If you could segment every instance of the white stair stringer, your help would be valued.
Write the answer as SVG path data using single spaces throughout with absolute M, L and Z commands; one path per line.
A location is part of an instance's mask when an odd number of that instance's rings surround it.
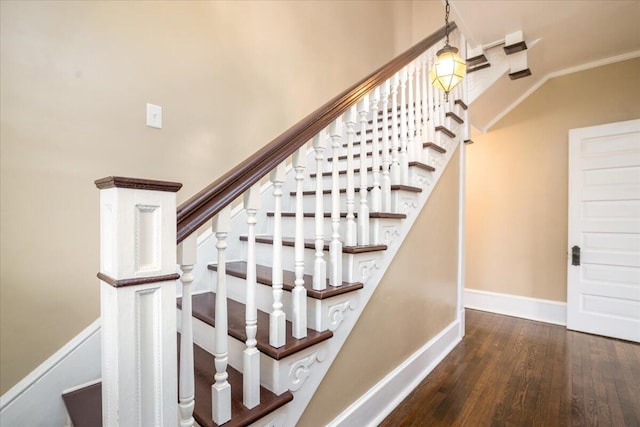
M 430 157 L 435 160 L 435 172 L 420 171 L 413 175 L 410 184 L 422 188 L 422 192 L 405 194 L 396 191 L 394 204 L 399 212 L 407 214 L 406 220 L 372 220 L 371 227 L 379 232 L 380 244 L 387 244 L 387 250 L 360 254 L 343 254 L 345 282 L 363 282 L 363 289 L 322 300 L 307 298 L 308 326 L 319 331 L 329 329 L 335 334 L 331 338 L 278 361 L 261 353 L 261 385 L 278 394 L 290 389 L 294 395 L 293 401 L 256 422 L 254 426 L 294 426 L 301 416 L 365 307 L 426 202 L 455 151 L 463 142 L 459 126 L 453 126 L 456 138 L 441 136 L 436 138 L 436 143 L 446 149 L 446 153 L 436 153 Z M 203 233 L 198 240 L 198 263 L 194 273 L 195 278 L 193 288 L 194 293 L 211 291 L 215 292 L 217 276 L 206 267 L 216 258 L 215 238 L 210 231 Z M 232 231 L 227 239 L 229 246 L 227 253 L 227 260 L 246 259 L 246 242 L 240 242 L 239 238 L 246 223 L 246 215 L 240 206 L 232 212 Z M 273 209 L 272 185 L 268 183 L 261 187 L 260 209 L 257 216 L 257 235 L 270 234 L 272 220 L 265 214 Z M 194 341 L 210 353 L 214 353 L 212 327 L 194 318 Z M 242 370 L 242 352 L 245 344 L 229 336 L 229 364 L 238 370 Z M 272 302 L 271 286 L 258 285 L 258 308 L 269 313 Z M 239 286 L 244 280 L 228 276 L 230 298 L 240 301 L 244 298 L 243 286 Z M 257 244 L 257 260 L 259 264 L 270 265 L 272 246 L 265 244 Z M 288 165 L 286 182 L 283 187 L 283 207 L 294 189 L 293 170 Z M 283 268 L 293 270 L 293 248 L 284 246 L 283 251 Z M 305 274 L 312 274 L 314 249 L 305 249 Z M 309 164 L 314 155 L 313 150 L 308 150 Z M 290 292 L 284 292 L 284 303 L 290 296 Z M 315 169 L 305 171 L 305 177 Z M 341 219 L 341 231 L 345 230 Z M 325 204 L 325 210 L 329 209 L 330 205 Z M 288 320 L 291 313 L 286 312 Z M 330 235 L 325 235 L 326 242 Z M 237 285 L 231 286 L 237 280 Z

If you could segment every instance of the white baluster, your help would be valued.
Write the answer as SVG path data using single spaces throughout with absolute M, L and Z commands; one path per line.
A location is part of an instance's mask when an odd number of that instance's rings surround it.
M 415 134 L 413 146 L 414 146 L 414 150 L 412 154 L 412 160 L 418 161 L 421 160 L 422 144 L 422 114 L 421 81 L 421 66 L 419 60 L 414 61 L 415 71 Z
M 360 149 L 360 188 L 359 195 L 360 197 L 358 215 L 358 232 L 357 241 L 359 245 L 368 245 L 370 240 L 369 229 L 369 210 L 367 198 L 368 191 L 367 164 L 366 133 L 368 118 L 369 96 L 365 95 L 358 104 L 358 112 L 360 119 L 360 134 L 361 138 Z
M 247 341 L 243 356 L 243 405 L 250 409 L 256 407 L 260 402 L 260 354 L 257 348 L 257 307 L 256 294 L 257 290 L 256 273 L 256 249 L 255 238 L 256 216 L 259 205 L 259 186 L 255 185 L 245 192 L 244 199 L 244 206 L 247 216 L 248 233 L 247 250 L 246 293 L 246 306 L 245 317 Z
M 412 62 L 407 68 L 408 75 L 407 86 L 408 97 L 407 114 L 408 135 L 407 138 L 407 159 L 412 161 L 414 158 L 415 148 L 414 144 L 415 134 L 415 116 L 414 93 L 414 88 L 413 84 L 415 76 L 415 68 Z M 408 167 L 408 163 L 407 165 L 407 178 L 406 183 L 409 184 Z
M 390 81 L 388 79 L 382 87 L 382 124 L 382 184 L 381 189 L 382 197 L 382 211 L 387 212 L 391 212 L 391 179 L 389 170 L 390 166 L 389 138 L 388 119 L 388 106 L 390 91 Z
M 273 245 L 272 280 L 273 304 L 273 309 L 270 315 L 270 327 L 269 342 L 271 346 L 278 348 L 284 345 L 286 340 L 286 316 L 283 310 L 282 298 L 283 292 L 282 244 L 282 223 L 281 219 L 282 205 L 282 186 L 285 180 L 285 168 L 284 164 L 279 164 L 271 173 L 271 179 L 274 189 L 273 193 L 274 199 L 274 218 Z
M 345 122 L 347 129 L 347 183 L 346 194 L 347 198 L 346 203 L 347 211 L 345 241 L 346 246 L 355 246 L 357 243 L 357 227 L 355 221 L 355 216 L 354 212 L 355 204 L 355 188 L 353 150 L 353 144 L 355 132 L 355 128 L 357 113 L 355 104 L 347 114 Z
M 212 222 L 212 230 L 215 234 L 217 241 L 216 245 L 217 251 L 217 280 L 215 310 L 215 377 L 215 383 L 211 385 L 212 409 L 212 420 L 219 425 L 231 420 L 231 387 L 228 381 L 227 367 L 228 363 L 228 323 L 226 279 L 226 264 L 225 251 L 227 247 L 226 239 L 231 229 L 230 209 L 228 205 L 215 216 Z
M 298 339 L 306 337 L 307 328 L 306 290 L 304 286 L 304 239 L 303 206 L 303 186 L 304 172 L 306 165 L 306 155 L 305 146 L 303 146 L 294 154 L 293 161 L 295 171 L 296 189 L 295 238 L 294 246 L 295 258 L 294 270 L 295 274 L 294 288 L 292 292 L 293 320 L 293 327 L 292 334 L 294 338 Z M 339 161 L 335 157 L 334 162 Z
M 325 148 L 326 138 L 326 131 L 323 129 L 320 133 L 315 136 L 313 140 L 313 145 L 315 150 L 316 168 L 316 196 L 315 200 L 316 204 L 315 215 L 315 253 L 313 282 L 312 286 L 314 290 L 322 290 L 326 289 L 326 262 L 324 258 L 324 217 L 323 194 L 323 182 L 322 175 L 323 153 Z
M 422 102 L 422 131 L 421 129 L 422 139 L 419 144 L 429 141 L 428 127 L 429 125 L 428 121 L 429 117 L 429 101 L 427 93 L 428 89 L 427 88 L 428 80 L 427 76 L 428 72 L 427 61 L 426 53 L 422 58 L 420 62 L 420 66 L 422 71 L 421 76 L 421 84 L 422 94 L 421 98 Z M 424 151 L 420 148 L 420 152 Z
M 381 198 L 381 194 L 380 171 L 381 167 L 380 162 L 380 149 L 378 127 L 379 127 L 378 118 L 378 112 L 380 97 L 380 89 L 378 86 L 373 92 L 371 100 L 372 133 L 372 143 L 373 157 L 372 161 L 373 179 L 373 187 L 371 191 L 371 210 L 374 212 L 380 212 L 382 203 Z
M 193 416 L 195 392 L 193 342 L 192 315 L 192 307 L 191 284 L 194 278 L 192 273 L 196 260 L 196 236 L 195 233 L 188 237 L 178 246 L 177 253 L 177 261 L 183 274 L 180 279 L 182 284 L 182 305 L 181 309 L 182 319 L 182 325 L 180 341 L 179 407 L 180 417 L 180 427 L 187 427 L 193 426 L 195 422 Z
M 401 177 L 399 161 L 399 121 L 397 107 L 397 97 L 399 82 L 399 74 L 397 73 L 391 78 L 391 95 L 392 117 L 392 160 L 390 170 L 391 184 L 396 185 L 401 183 Z M 385 114 L 389 114 L 386 111 Z
M 435 137 L 436 115 L 436 101 L 434 93 L 434 89 L 433 84 L 429 83 L 427 86 L 428 94 L 428 104 L 427 108 L 429 116 L 428 117 L 427 132 L 428 130 L 427 136 L 428 142 L 435 142 Z M 427 58 L 427 69 L 430 70 L 433 65 L 433 60 Z M 426 150 L 427 153 L 430 150 Z M 424 163 L 428 163 L 428 161 Z
M 342 244 L 339 231 L 340 225 L 340 202 L 339 169 L 338 162 L 334 160 L 332 164 L 332 182 L 331 197 L 332 201 L 331 214 L 332 231 L 330 247 L 330 276 L 329 281 L 332 286 L 342 286 Z M 339 154 L 342 131 L 342 120 L 339 116 L 332 124 L 330 128 L 330 135 L 332 143 L 332 155 L 334 159 L 338 158 Z
M 400 117 L 400 152 L 399 156 L 400 174 L 400 183 L 404 185 L 408 185 L 408 167 L 407 144 L 408 140 L 407 117 L 407 82 L 408 74 L 406 66 L 400 73 L 400 96 L 401 94 L 400 108 L 401 112 Z

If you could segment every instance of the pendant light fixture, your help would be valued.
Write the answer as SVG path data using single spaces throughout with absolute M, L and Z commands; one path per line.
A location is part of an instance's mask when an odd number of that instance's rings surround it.
M 446 42 L 445 46 L 436 53 L 437 57 L 436 61 L 429 73 L 431 84 L 435 87 L 445 92 L 445 99 L 448 100 L 448 95 L 451 90 L 461 82 L 466 72 L 466 63 L 458 54 L 458 49 L 449 45 L 449 23 L 448 21 L 450 10 L 449 0 L 446 0 L 445 28 Z

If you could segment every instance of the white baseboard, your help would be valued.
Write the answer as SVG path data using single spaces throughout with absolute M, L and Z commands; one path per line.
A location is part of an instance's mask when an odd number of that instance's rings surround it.
M 62 391 L 70 388 L 99 378 L 101 374 L 101 346 L 100 319 L 98 319 L 70 341 L 24 378 L 17 384 L 0 397 L 0 426 L 60 426 L 67 425 L 67 413 L 61 397 Z
M 566 326 L 566 303 L 557 301 L 533 298 L 465 288 L 464 293 L 464 306 L 467 308 L 480 310 L 538 321 Z
M 327 427 L 370 426 L 378 425 L 416 387 L 442 360 L 461 340 L 459 322 L 455 320 L 417 351 L 370 389 L 337 417 L 329 423 Z

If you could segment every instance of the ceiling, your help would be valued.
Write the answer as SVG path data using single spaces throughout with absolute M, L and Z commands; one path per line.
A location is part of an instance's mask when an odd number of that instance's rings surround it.
M 471 0 L 450 0 L 452 16 L 465 35 L 470 47 L 491 44 L 504 38 L 506 34 L 521 30 L 527 45 L 531 46 L 533 41 L 539 39 L 527 52 L 531 76 L 517 80 L 510 80 L 506 72 L 471 104 L 472 125 L 485 132 L 498 123 L 500 119 L 531 93 L 551 77 L 569 72 L 571 68 L 584 69 L 614 61 L 640 56 L 640 1 L 596 0 L 556 0 L 552 1 L 536 0 L 501 1 Z M 492 49 L 497 49 L 502 50 L 502 45 Z M 486 72 L 480 69 L 476 74 Z

